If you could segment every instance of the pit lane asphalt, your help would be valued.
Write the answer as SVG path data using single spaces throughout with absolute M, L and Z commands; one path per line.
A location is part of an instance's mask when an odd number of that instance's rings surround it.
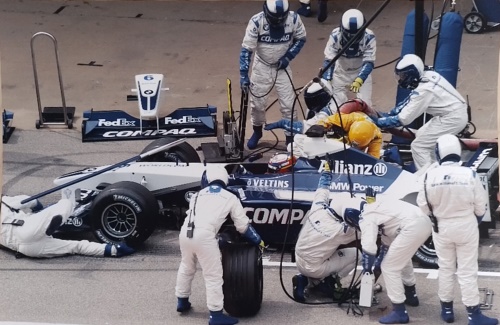
M 15 113 L 14 124 L 17 128 L 8 144 L 4 145 L 4 194 L 35 194 L 52 187 L 52 180 L 63 173 L 90 166 L 116 163 L 139 153 L 148 141 L 82 144 L 79 126 L 83 109 L 121 109 L 136 116 L 136 104 L 124 102 L 130 92 L 134 74 L 149 72 L 166 73 L 169 90 L 163 112 L 168 113 L 171 108 L 211 104 L 219 107 L 219 114 L 226 106 L 225 77 L 238 81 L 237 60 L 244 29 L 248 18 L 262 6 L 259 2 L 150 2 L 146 1 L 118 2 L 11 1 L 0 0 L 0 31 L 2 66 L 3 107 Z M 75 256 L 47 260 L 17 259 L 8 251 L 0 250 L 0 321 L 11 324 L 15 321 L 79 324 L 206 324 L 208 316 L 201 273 L 195 278 L 192 299 L 195 311 L 186 317 L 176 314 L 174 291 L 176 273 L 180 258 L 176 232 L 159 228 L 137 254 L 123 259 L 103 259 Z M 459 89 L 464 96 L 468 94 L 479 136 L 496 136 L 496 103 L 498 59 L 498 30 L 480 35 L 463 34 Z M 53 127 L 42 130 L 34 130 L 37 113 L 29 44 L 31 35 L 39 31 L 52 32 L 57 39 L 68 106 L 77 106 L 75 130 Z M 381 301 L 361 318 L 348 315 L 336 306 L 303 306 L 289 300 L 281 289 L 278 267 L 266 266 L 264 273 L 264 302 L 258 316 L 240 320 L 241 324 L 325 324 L 329 323 L 374 324 L 390 304 L 385 293 L 379 294 Z M 352 1 L 338 0 L 331 4 L 328 21 L 319 25 L 314 18 L 304 19 L 308 33 L 308 43 L 293 64 L 295 86 L 302 86 L 314 76 L 320 63 L 327 35 L 337 23 L 341 13 L 352 5 Z M 377 65 L 391 60 L 399 55 L 403 22 L 414 2 L 393 1 L 371 27 L 378 35 Z M 436 294 L 437 281 L 420 272 L 417 276 L 417 287 L 422 306 L 409 309 L 412 324 L 439 324 L 439 304 Z M 395 84 L 391 66 L 374 70 L 374 107 L 387 111 L 394 103 Z M 491 239 L 482 240 L 480 265 L 483 272 L 499 272 L 499 236 L 495 231 Z M 54 73 L 52 48 L 37 40 L 37 63 L 42 73 Z M 42 106 L 59 105 L 57 79 L 42 79 Z M 480 286 L 500 292 L 498 276 L 480 276 Z M 359 1 L 360 8 L 369 17 L 382 1 Z M 289 293 L 295 267 L 284 267 L 283 281 Z M 466 322 L 465 311 L 461 308 L 457 289 L 457 324 Z M 276 120 L 280 114 L 274 108 L 269 111 L 269 120 Z M 103 67 L 76 65 L 92 61 L 103 63 Z M 470 8 L 470 3 L 458 3 L 464 15 Z M 58 199 L 55 194 L 43 198 L 44 204 Z M 496 300 L 489 315 L 500 314 Z M 271 254 L 271 262 L 279 262 L 279 254 Z M 272 143 L 273 135 L 266 134 L 267 143 Z M 64 5 L 64 11 L 54 13 Z M 80 237 L 94 239 L 87 234 Z M 189 141 L 196 146 L 200 141 Z M 428 52 L 432 51 L 432 40 Z

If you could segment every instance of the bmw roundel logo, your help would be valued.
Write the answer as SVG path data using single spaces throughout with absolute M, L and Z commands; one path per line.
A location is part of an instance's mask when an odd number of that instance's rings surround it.
M 152 80 L 155 78 L 151 75 L 146 75 L 144 78 L 144 80 Z
M 373 167 L 373 173 L 377 176 L 384 176 L 387 172 L 387 165 L 381 162 L 377 162 Z
M 144 94 L 149 95 L 153 94 L 153 90 L 146 90 L 145 89 Z

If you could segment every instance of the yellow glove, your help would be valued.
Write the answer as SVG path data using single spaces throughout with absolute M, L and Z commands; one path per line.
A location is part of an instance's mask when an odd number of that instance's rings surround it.
M 264 251 L 266 247 L 264 242 L 262 239 L 259 244 L 259 246 L 258 246 L 262 253 Z
M 361 87 L 363 84 L 363 80 L 359 77 L 357 77 L 351 85 L 350 90 L 355 93 L 357 93 L 359 92 Z
M 328 161 L 325 160 L 323 163 L 323 171 L 326 172 L 331 172 L 331 169 L 329 164 Z

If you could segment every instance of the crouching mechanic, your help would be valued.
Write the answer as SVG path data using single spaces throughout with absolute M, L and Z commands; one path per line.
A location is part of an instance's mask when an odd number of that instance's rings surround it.
M 439 271 L 438 276 L 438 293 L 441 303 L 441 317 L 445 322 L 450 323 L 454 322 L 453 302 L 454 298 L 454 288 L 457 278 L 461 289 L 462 301 L 466 307 L 470 325 L 493 325 L 498 324 L 498 319 L 488 317 L 482 314 L 480 308 L 480 296 L 478 288 L 478 257 L 479 235 L 478 225 L 486 211 L 488 199 L 487 194 L 476 172 L 467 167 L 461 165 L 461 144 L 456 136 L 448 134 L 438 138 L 436 145 L 436 155 L 440 165 L 430 169 L 422 176 L 421 187 L 416 201 L 424 213 L 430 216 L 434 223 L 432 236 L 438 258 Z
M 75 201 L 63 192 L 63 198 L 53 205 L 43 208 L 38 200 L 34 200 L 21 204 L 23 200 L 30 197 L 26 195 L 8 196 L 2 196 L 0 235 L 0 244 L 5 247 L 29 257 L 47 258 L 72 254 L 76 254 L 92 256 L 119 257 L 134 253 L 134 250 L 124 243 L 118 244 L 106 244 L 91 242 L 84 240 L 78 241 L 57 239 L 52 236 L 61 225 L 65 223 L 74 210 Z
M 331 107 L 335 104 L 330 101 L 330 96 L 320 87 L 318 82 L 309 87 L 304 96 L 305 101 L 309 111 L 316 114 L 312 117 L 303 121 L 295 121 L 292 123 L 290 119 L 282 119 L 276 122 L 267 124 L 263 129 L 268 130 L 280 128 L 295 134 L 304 134 L 312 127 L 320 127 L 325 134 L 327 129 L 333 132 L 335 137 L 343 138 L 347 135 L 347 141 L 351 146 L 364 151 L 376 158 L 380 158 L 380 153 L 382 145 L 382 135 L 380 129 L 375 125 L 367 114 L 372 114 L 373 112 L 363 100 L 359 99 L 350 100 L 342 104 L 339 108 L 340 113 L 335 112 Z
M 295 248 L 296 265 L 300 274 L 294 276 L 292 280 L 293 284 L 293 293 L 294 299 L 301 302 L 305 301 L 304 289 L 316 287 L 322 292 L 332 289 L 331 276 L 335 275 L 335 283 L 339 283 L 340 278 L 347 276 L 355 267 L 357 263 L 355 247 L 337 249 L 341 245 L 346 245 L 356 240 L 356 230 L 344 223 L 341 217 L 332 212 L 329 203 L 330 185 L 333 177 L 328 163 L 324 162 L 324 169 L 321 175 L 308 216 L 301 229 Z
M 228 183 L 228 174 L 223 166 L 209 165 L 203 175 L 201 181 L 202 189 L 190 198 L 190 206 L 185 220 L 179 235 L 179 240 L 182 257 L 178 272 L 175 293 L 178 299 L 177 312 L 186 312 L 192 308 L 188 298 L 191 294 L 191 286 L 196 270 L 198 260 L 202 269 L 206 287 L 207 305 L 210 312 L 209 325 L 229 325 L 238 323 L 238 319 L 223 314 L 223 269 L 221 259 L 221 254 L 216 236 L 229 214 L 237 231 L 252 243 L 263 248 L 264 243 L 251 225 L 238 197 L 225 189 Z
M 393 305 L 393 312 L 379 319 L 381 324 L 404 324 L 409 322 L 409 317 L 405 305 L 418 306 L 419 302 L 415 288 L 416 281 L 411 260 L 417 250 L 431 234 L 431 223 L 428 217 L 423 214 L 418 207 L 404 201 L 385 198 L 369 204 L 359 197 L 355 197 L 344 200 L 337 200 L 333 207 L 336 212 L 344 218 L 345 222 L 354 227 L 359 227 L 361 234 L 361 244 L 363 252 L 362 264 L 363 272 L 373 272 L 372 268 L 376 263 L 381 265 L 381 270 L 387 289 L 387 293 Z M 377 238 L 380 230 L 382 244 L 377 257 Z

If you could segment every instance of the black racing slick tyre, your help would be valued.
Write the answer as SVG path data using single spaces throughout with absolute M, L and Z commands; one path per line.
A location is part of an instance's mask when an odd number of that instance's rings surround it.
M 194 148 L 187 142 L 184 142 L 176 146 L 167 150 L 159 152 L 153 155 L 147 156 L 140 160 L 146 162 L 170 162 L 193 163 L 197 163 L 202 162 L 198 154 Z M 174 138 L 165 137 L 156 140 L 149 144 L 142 150 L 141 154 L 172 142 L 178 140 Z
M 92 230 L 95 236 L 99 241 L 107 243 L 125 242 L 132 247 L 137 247 L 149 238 L 155 229 L 159 210 L 158 203 L 153 195 L 150 191 L 140 184 L 128 181 L 122 181 L 110 185 L 97 195 L 92 204 L 90 212 Z
M 421 267 L 425 268 L 434 269 L 438 269 L 438 260 L 433 241 L 432 236 L 430 236 L 424 243 L 421 247 L 419 247 L 413 258 L 414 261 L 418 262 Z
M 263 273 L 262 254 L 258 248 L 252 245 L 245 243 L 234 243 L 226 246 L 222 251 L 223 275 L 224 282 L 223 286 L 224 300 L 224 308 L 227 313 L 235 317 L 246 317 L 256 315 L 260 309 L 263 297 Z

